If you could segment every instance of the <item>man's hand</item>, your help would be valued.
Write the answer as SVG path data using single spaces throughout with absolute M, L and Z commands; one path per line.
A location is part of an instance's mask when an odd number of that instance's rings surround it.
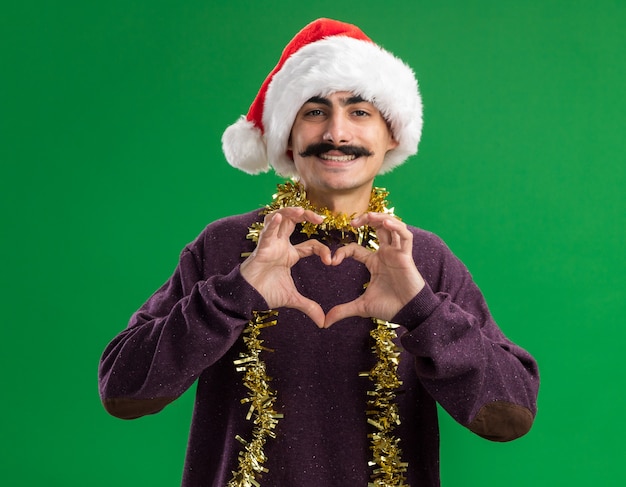
M 297 245 L 292 245 L 289 239 L 297 224 L 306 221 L 317 224 L 323 223 L 323 217 L 309 210 L 297 207 L 289 207 L 280 209 L 266 216 L 264 222 L 264 228 L 259 237 L 258 245 L 252 254 L 241 264 L 240 271 L 242 275 L 263 297 L 270 308 L 287 307 L 298 309 L 310 317 L 320 328 L 324 327 L 325 317 L 323 310 L 319 304 L 303 296 L 297 291 L 291 275 L 291 268 L 302 258 L 317 254 L 325 265 L 332 264 L 330 249 L 319 241 L 312 239 Z
M 376 213 L 367 213 L 354 219 L 351 224 L 356 227 L 367 225 L 375 229 L 379 242 L 379 249 L 375 251 L 368 250 L 355 243 L 339 248 L 332 257 L 332 265 L 339 265 L 347 257 L 353 258 L 365 265 L 370 272 L 371 278 L 366 290 L 361 296 L 353 301 L 333 307 L 326 316 L 324 327 L 328 327 L 340 320 L 351 316 L 372 317 L 390 321 L 425 285 L 425 281 L 415 265 L 412 254 L 412 234 L 404 223 L 391 215 Z

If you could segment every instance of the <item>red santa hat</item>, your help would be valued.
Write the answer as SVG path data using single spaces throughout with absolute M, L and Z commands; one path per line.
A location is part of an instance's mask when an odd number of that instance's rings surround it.
M 265 80 L 247 114 L 226 129 L 222 138 L 222 147 L 227 160 L 232 166 L 251 174 L 268 171 L 271 165 L 279 175 L 287 177 L 297 176 L 294 163 L 287 151 L 289 136 L 297 113 L 304 103 L 314 96 L 327 96 L 339 91 L 348 91 L 373 103 L 389 124 L 398 146 L 388 152 L 379 173 L 389 171 L 417 152 L 422 126 L 422 105 L 416 78 L 411 68 L 394 55 L 375 44 L 356 26 L 329 19 L 319 19 L 304 27 L 286 46 L 278 63 Z

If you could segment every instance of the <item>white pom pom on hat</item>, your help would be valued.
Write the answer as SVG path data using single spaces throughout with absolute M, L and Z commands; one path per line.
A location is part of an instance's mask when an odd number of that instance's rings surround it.
M 314 96 L 326 96 L 339 91 L 349 91 L 373 103 L 388 122 L 398 146 L 387 153 L 379 173 L 387 172 L 402 163 L 410 156 L 416 153 L 422 130 L 422 104 L 414 72 L 403 61 L 375 44 L 357 26 L 329 19 L 318 19 L 304 27 L 286 46 L 277 65 L 266 78 L 247 114 L 226 129 L 222 137 L 222 147 L 227 160 L 232 166 L 251 174 L 265 172 L 272 167 L 279 175 L 287 177 L 297 176 L 295 166 L 287 151 L 289 136 L 297 113 L 304 103 Z

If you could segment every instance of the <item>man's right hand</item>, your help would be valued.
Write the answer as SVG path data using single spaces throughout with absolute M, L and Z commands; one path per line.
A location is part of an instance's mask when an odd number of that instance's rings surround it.
M 241 264 L 240 271 L 242 275 L 264 298 L 270 309 L 281 307 L 287 307 L 300 310 L 312 319 L 320 329 L 324 326 L 325 318 L 324 312 L 319 304 L 301 295 L 296 288 L 291 273 L 291 268 L 302 258 L 317 254 L 325 265 L 330 265 L 332 261 L 330 248 L 318 241 L 311 239 L 296 245 L 291 244 L 290 237 L 298 223 L 306 221 L 316 224 L 323 223 L 323 217 L 309 210 L 297 207 L 286 207 L 266 215 L 264 222 L 264 227 L 260 234 L 257 247 L 249 257 Z

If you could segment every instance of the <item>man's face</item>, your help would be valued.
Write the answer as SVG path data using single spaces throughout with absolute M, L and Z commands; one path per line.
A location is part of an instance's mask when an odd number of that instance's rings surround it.
M 381 167 L 386 153 L 398 145 L 393 138 L 386 122 L 376 107 L 371 103 L 348 92 L 337 92 L 327 97 L 313 97 L 302 106 L 297 115 L 292 128 L 288 150 L 292 151 L 295 165 L 300 178 L 313 202 L 316 195 L 332 194 L 334 192 L 365 191 L 369 194 L 374 179 Z

